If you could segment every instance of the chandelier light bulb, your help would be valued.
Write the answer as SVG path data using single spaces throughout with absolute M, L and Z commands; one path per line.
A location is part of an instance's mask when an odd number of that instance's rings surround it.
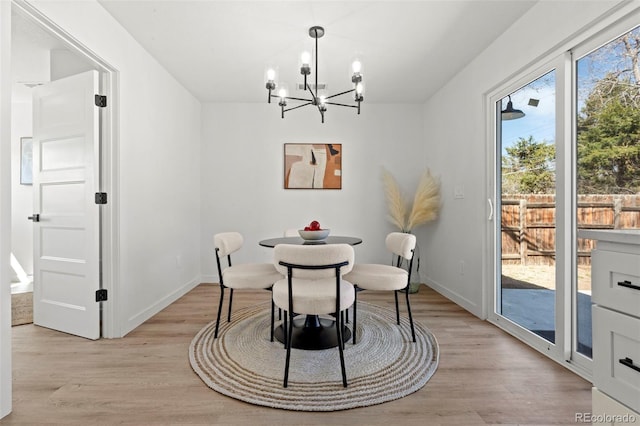
M 327 110 L 326 97 L 325 95 L 320 95 L 318 98 L 318 107 L 321 113 L 323 113 Z M 322 117 L 323 117 L 324 120 L 324 114 Z
M 269 81 L 273 81 L 275 78 L 275 70 L 273 69 L 268 69 L 267 72 L 267 80 Z
M 311 59 L 311 54 L 307 51 L 303 51 L 301 55 L 301 61 L 303 65 L 310 65 Z
M 278 96 L 283 99 L 286 98 L 287 94 L 286 88 L 282 87 L 278 90 Z
M 364 87 L 362 83 L 361 82 L 356 85 L 356 93 L 359 95 L 363 93 L 364 89 Z
M 362 64 L 359 60 L 355 60 L 352 64 L 352 69 L 354 74 L 357 74 L 361 72 L 362 68 Z

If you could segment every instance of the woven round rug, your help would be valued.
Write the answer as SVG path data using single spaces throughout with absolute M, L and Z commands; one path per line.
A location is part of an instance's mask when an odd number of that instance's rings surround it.
M 439 351 L 436 339 L 427 328 L 415 321 L 416 343 L 412 342 L 409 320 L 401 317 L 401 326 L 396 325 L 395 311 L 362 302 L 358 302 L 358 341 L 355 346 L 349 340 L 344 349 L 348 388 L 342 386 L 338 349 L 314 350 L 292 349 L 288 388 L 282 387 L 286 352 L 282 343 L 270 340 L 270 307 L 268 303 L 237 310 L 230 323 L 221 321 L 218 339 L 214 339 L 215 321 L 208 324 L 193 338 L 189 349 L 190 364 L 197 375 L 212 389 L 227 396 L 253 404 L 283 409 L 306 411 L 335 411 L 378 404 L 401 398 L 422 388 L 434 373 L 438 364 Z

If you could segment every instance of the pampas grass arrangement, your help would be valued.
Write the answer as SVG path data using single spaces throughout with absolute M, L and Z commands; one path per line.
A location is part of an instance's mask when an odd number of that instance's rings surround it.
M 440 181 L 432 176 L 429 169 L 423 172 L 415 194 L 412 208 L 408 218 L 407 228 L 411 230 L 418 226 L 433 220 L 436 218 L 440 207 Z
M 408 208 L 408 203 L 399 187 L 398 183 L 390 172 L 383 168 L 382 175 L 383 184 L 388 208 L 388 217 L 389 221 L 398 227 L 403 232 L 410 232 L 417 227 L 436 218 L 440 207 L 440 181 L 432 175 L 429 169 L 425 170 L 420 179 L 413 201 L 411 209 Z
M 383 186 L 387 202 L 388 212 L 388 220 L 399 228 L 404 232 L 405 230 L 405 225 L 408 209 L 407 203 L 404 196 L 401 191 L 397 182 L 392 174 L 383 168 L 382 173 Z

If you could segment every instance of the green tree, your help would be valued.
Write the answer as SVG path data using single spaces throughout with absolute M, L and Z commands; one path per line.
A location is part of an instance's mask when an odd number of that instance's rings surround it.
M 513 146 L 505 148 L 507 154 L 502 156 L 502 174 L 503 178 L 502 187 L 503 193 L 525 193 L 550 194 L 555 192 L 555 145 L 545 141 L 535 141 L 532 135 L 527 138 L 519 138 Z
M 577 118 L 577 131 L 578 155 L 577 180 L 579 193 L 611 194 L 640 193 L 640 26 L 627 33 L 589 54 L 586 64 L 584 83 L 579 88 L 579 95 L 584 101 Z
M 622 79 L 615 73 L 609 73 L 606 77 L 596 83 L 585 102 L 577 121 L 578 161 L 578 189 L 580 193 L 612 194 L 640 192 L 640 86 L 628 77 Z

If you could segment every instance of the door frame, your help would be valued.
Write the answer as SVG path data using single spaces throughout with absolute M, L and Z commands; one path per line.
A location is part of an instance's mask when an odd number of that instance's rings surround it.
M 107 108 L 100 108 L 100 133 L 99 176 L 98 191 L 108 193 L 108 203 L 100 207 L 100 288 L 108 291 L 108 300 L 102 303 L 100 319 L 101 323 L 101 337 L 108 338 L 122 337 L 121 326 L 118 315 L 118 292 L 119 240 L 119 220 L 117 204 L 118 170 L 117 164 L 118 152 L 118 140 L 117 136 L 118 120 L 118 71 L 35 8 L 24 0 L 11 0 L 12 9 L 31 21 L 52 36 L 60 40 L 68 49 L 81 56 L 99 72 L 100 94 L 107 96 Z
M 567 337 L 566 325 L 571 313 L 566 307 L 565 302 L 571 295 L 571 268 L 566 264 L 571 258 L 563 245 L 570 227 L 561 232 L 556 229 L 556 284 L 555 311 L 556 337 L 554 344 L 538 336 L 496 312 L 500 295 L 495 287 L 498 280 L 497 263 L 501 261 L 499 252 L 498 229 L 501 212 L 500 190 L 497 180 L 499 176 L 501 160 L 498 150 L 497 139 L 500 134 L 497 121 L 498 111 L 497 103 L 506 96 L 551 71 L 555 70 L 556 110 L 556 164 L 564 164 L 567 144 L 570 148 L 570 140 L 564 130 L 563 123 L 570 116 L 561 98 L 567 89 L 566 77 L 562 72 L 566 57 L 561 54 L 527 70 L 491 92 L 486 96 L 487 108 L 487 123 L 494 123 L 487 126 L 486 152 L 487 156 L 487 197 L 493 208 L 493 219 L 487 222 L 487 248 L 486 252 L 487 278 L 487 320 L 555 360 L 565 359 L 567 355 L 563 351 Z M 566 176 L 567 169 L 561 166 L 556 168 L 556 218 L 566 218 L 567 204 L 571 202 L 570 191 L 566 191 L 564 184 L 571 176 Z

